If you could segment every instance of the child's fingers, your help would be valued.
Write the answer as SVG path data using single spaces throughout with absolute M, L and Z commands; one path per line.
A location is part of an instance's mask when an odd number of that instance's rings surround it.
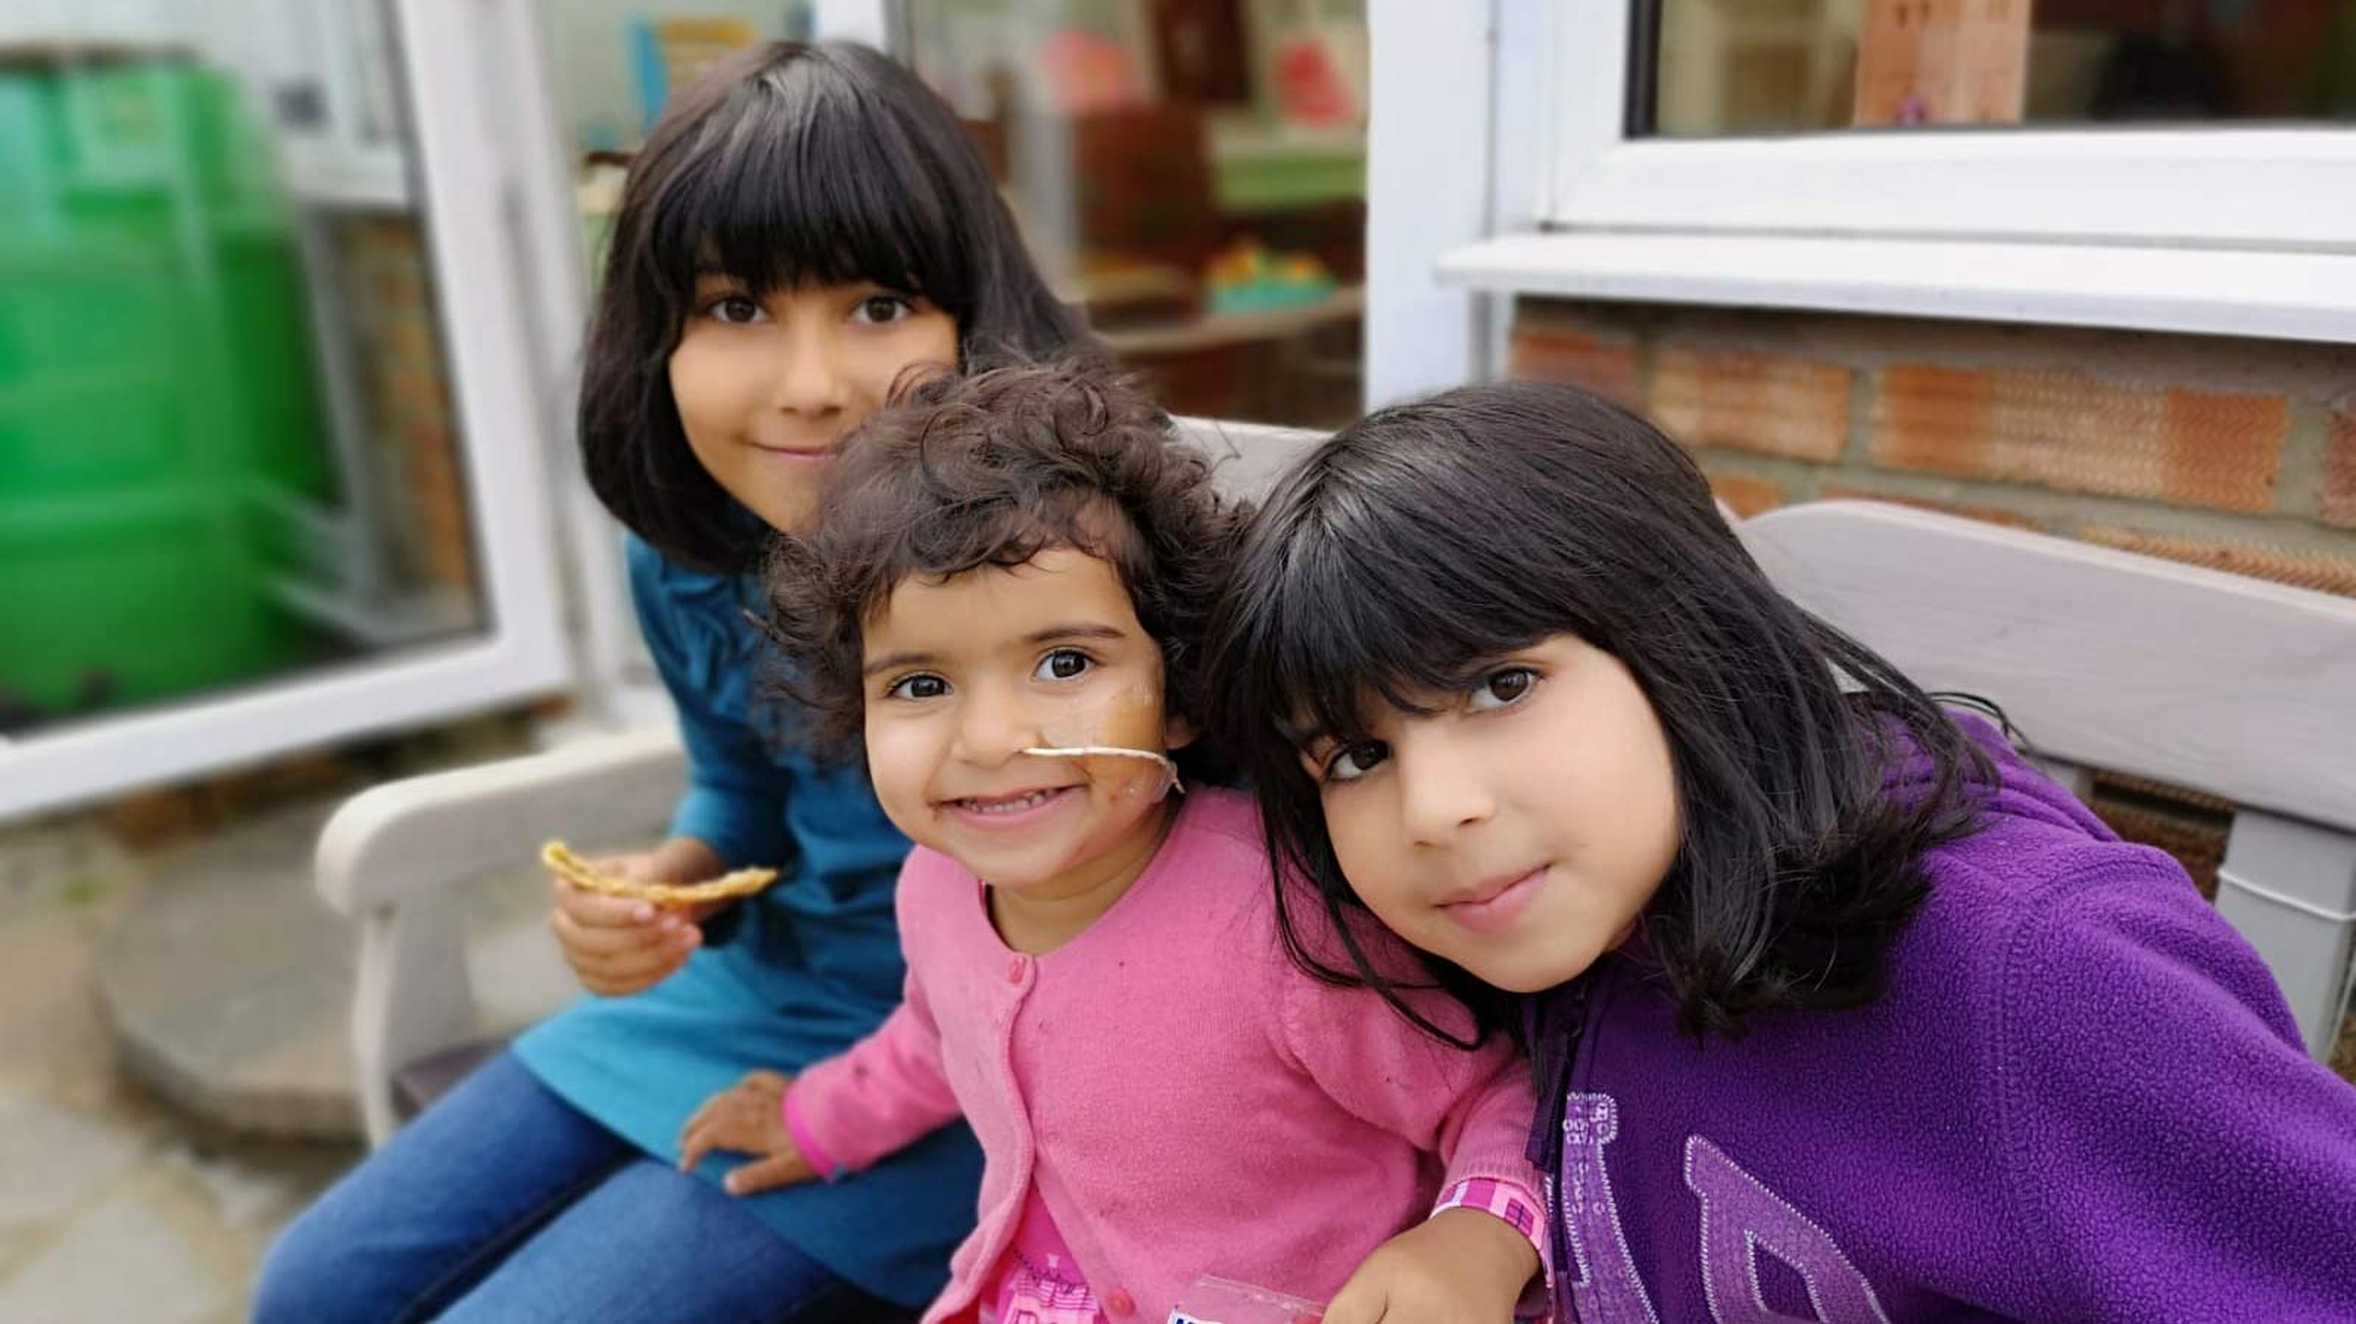
M 587 957 L 568 950 L 563 955 L 585 989 L 602 996 L 619 996 L 638 992 L 665 979 L 678 970 L 700 945 L 693 929 L 683 941 L 650 947 L 637 952 L 613 956 Z
M 681 1152 L 678 1167 L 681 1172 L 692 1172 L 713 1147 L 702 1131 L 691 1123 L 683 1132 L 680 1146 Z
M 551 931 L 574 959 L 592 961 L 628 956 L 642 951 L 670 946 L 686 947 L 699 936 L 696 927 L 687 923 L 668 924 L 658 923 L 624 928 L 585 926 L 569 913 L 560 909 L 551 912 L 549 923 Z
M 732 1148 L 727 1142 L 727 1132 L 719 1106 L 727 1097 L 724 1093 L 706 1101 L 682 1128 L 680 1143 L 681 1151 L 680 1170 L 691 1172 L 705 1156 L 716 1150 Z
M 1322 1315 L 1323 1324 L 1381 1324 L 1385 1317 L 1386 1294 L 1376 1287 L 1364 1281 L 1364 1267 L 1354 1276 L 1326 1306 Z
M 636 929 L 660 923 L 664 917 L 662 909 L 645 900 L 608 896 L 583 889 L 558 876 L 551 874 L 552 897 L 556 911 L 570 916 L 580 927 L 592 929 Z
M 616 978 L 674 965 L 701 944 L 700 930 L 689 924 L 643 926 L 635 928 L 584 927 L 568 912 L 559 908 L 550 913 L 549 926 L 570 966 L 585 977 L 594 975 Z
M 730 1172 L 723 1183 L 731 1195 L 746 1196 L 807 1180 L 816 1174 L 798 1152 L 787 1152 L 752 1161 Z

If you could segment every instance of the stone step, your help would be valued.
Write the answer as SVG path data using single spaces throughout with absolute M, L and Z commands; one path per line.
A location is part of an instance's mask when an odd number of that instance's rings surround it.
M 331 799 L 270 812 L 158 859 L 153 880 L 101 940 L 96 965 L 99 1000 L 127 1071 L 189 1113 L 240 1132 L 292 1137 L 345 1138 L 360 1134 L 348 1034 L 357 941 L 355 928 L 320 901 L 312 889 L 311 856 L 321 827 L 339 800 Z M 510 1029 L 550 1010 L 576 991 L 543 926 L 547 884 L 526 855 L 516 872 L 458 889 L 455 895 L 469 939 L 468 963 L 488 1030 Z

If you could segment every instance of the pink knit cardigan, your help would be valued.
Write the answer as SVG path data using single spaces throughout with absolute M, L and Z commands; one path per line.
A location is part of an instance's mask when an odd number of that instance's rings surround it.
M 1425 1037 L 1368 989 L 1325 986 L 1293 966 L 1280 943 L 1258 818 L 1247 796 L 1205 788 L 1189 795 L 1164 846 L 1124 898 L 1068 945 L 1036 958 L 1010 951 L 994 932 L 979 880 L 944 855 L 918 848 L 898 882 L 898 916 L 910 971 L 904 1006 L 848 1053 L 813 1066 L 792 1086 L 787 1107 L 796 1132 L 838 1176 L 872 1164 L 963 1112 L 986 1153 L 977 1229 L 953 1255 L 950 1285 L 924 1316 L 927 1324 L 968 1314 L 1008 1245 L 1033 1182 L 1109 1315 L 1159 1322 L 1200 1273 L 1327 1300 L 1375 1247 L 1425 1217 L 1442 1186 L 1470 1177 L 1504 1178 L 1536 1193 L 1544 1188 L 1523 1154 L 1534 1107 L 1524 1069 L 1502 1042 L 1468 1053 Z M 1321 952 L 1338 952 L 1322 907 L 1306 896 L 1291 908 Z M 1390 968 L 1406 969 L 1398 943 L 1370 923 L 1355 931 Z M 1468 1023 L 1455 1004 L 1429 992 L 1415 997 L 1419 1010 L 1458 1030 Z

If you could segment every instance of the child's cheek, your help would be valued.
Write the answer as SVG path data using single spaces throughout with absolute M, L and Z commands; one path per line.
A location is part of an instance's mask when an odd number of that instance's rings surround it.
M 1101 746 L 1158 751 L 1162 749 L 1159 696 L 1134 685 L 1063 705 L 1041 724 L 1041 736 L 1048 745 L 1059 747 Z
M 865 738 L 870 778 L 885 814 L 903 834 L 923 843 L 930 820 L 928 788 L 933 770 L 926 756 L 922 733 L 902 724 L 870 719 L 866 726 Z
M 1159 691 L 1139 684 L 1104 693 L 1054 716 L 1041 733 L 1051 747 L 1107 747 L 1158 752 L 1164 751 L 1162 697 Z M 1167 784 L 1166 774 L 1156 765 L 1143 760 L 1095 757 L 1084 762 L 1088 775 L 1098 788 L 1119 800 L 1137 796 L 1157 799 Z

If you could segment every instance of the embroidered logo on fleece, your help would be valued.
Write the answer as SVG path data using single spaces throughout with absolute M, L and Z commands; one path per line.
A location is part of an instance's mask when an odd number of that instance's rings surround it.
M 1763 1248 L 1794 1270 L 1804 1281 L 1815 1318 L 1825 1324 L 1890 1324 L 1870 1284 L 1827 1233 L 1733 1161 L 1706 1138 L 1694 1134 L 1686 1142 L 1685 1183 L 1701 1201 L 1701 1254 L 1704 1285 L 1713 1318 L 1721 1324 L 1803 1324 L 1793 1317 L 1768 1310 L 1758 1280 L 1756 1253 Z
M 1870 1283 L 1826 1232 L 1737 1164 L 1707 1138 L 1693 1134 L 1685 1145 L 1684 1180 L 1701 1205 L 1699 1259 L 1706 1299 L 1715 1324 L 1810 1324 L 1768 1308 L 1759 1284 L 1757 1254 L 1764 1249 L 1800 1276 L 1819 1324 L 1890 1324 Z M 1561 1216 L 1576 1263 L 1570 1287 L 1574 1309 L 1582 1320 L 1659 1322 L 1621 1228 L 1605 1150 L 1617 1136 L 1617 1102 L 1608 1094 L 1573 1092 L 1566 1101 L 1560 1181 L 1550 1176 L 1548 1196 Z

